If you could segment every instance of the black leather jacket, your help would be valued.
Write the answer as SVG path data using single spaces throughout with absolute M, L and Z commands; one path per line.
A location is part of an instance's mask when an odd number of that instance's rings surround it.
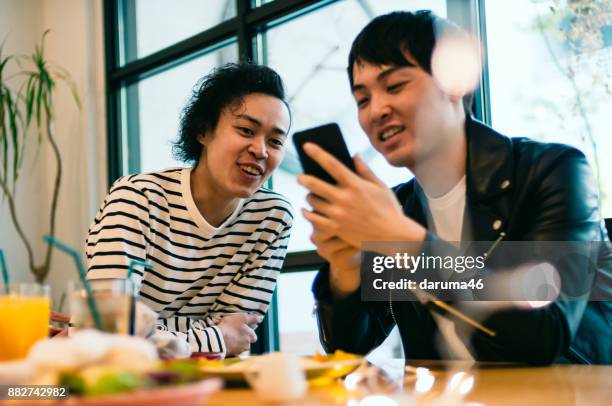
M 565 145 L 540 143 L 524 138 L 508 138 L 469 117 L 466 121 L 467 145 L 466 212 L 471 220 L 472 241 L 495 241 L 503 231 L 508 241 L 609 241 L 600 213 L 596 187 L 589 166 L 582 152 Z M 556 362 L 585 363 L 612 363 L 612 301 L 558 300 L 552 304 L 540 309 L 499 311 L 488 317 L 483 323 L 497 331 L 497 336 L 492 338 L 478 331 L 466 338 L 476 360 L 512 361 L 545 364 Z M 437 326 L 428 309 L 419 302 L 393 302 L 393 314 L 389 310 L 389 302 L 362 302 L 358 291 L 340 301 L 333 302 L 329 286 L 329 265 L 325 265 L 319 272 L 312 288 L 317 302 L 317 313 L 321 340 L 326 351 L 331 352 L 337 349 L 364 354 L 380 344 L 394 326 L 392 315 L 397 319 L 406 359 L 438 359 L 443 357 L 436 347 Z M 406 214 L 426 227 L 426 217 L 417 192 L 418 186 L 413 180 L 393 188 Z M 592 290 L 599 289 L 598 297 L 612 297 L 612 250 L 605 242 L 599 256 L 597 281 Z M 584 269 L 572 269 L 580 276 Z M 436 239 L 434 235 L 428 232 L 428 239 Z

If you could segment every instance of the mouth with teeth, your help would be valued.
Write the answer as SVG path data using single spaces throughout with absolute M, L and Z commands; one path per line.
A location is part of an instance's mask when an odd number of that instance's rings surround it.
M 259 176 L 263 174 L 263 170 L 259 167 L 253 165 L 241 164 L 239 166 L 241 170 L 249 175 L 255 176 Z
M 387 129 L 381 133 L 379 135 L 379 139 L 384 142 L 385 141 L 391 138 L 397 134 L 404 130 L 404 128 L 402 127 L 393 127 Z

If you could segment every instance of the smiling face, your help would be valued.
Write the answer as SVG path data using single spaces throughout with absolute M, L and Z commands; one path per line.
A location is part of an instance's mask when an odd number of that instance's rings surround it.
M 448 126 L 456 112 L 460 99 L 449 97 L 437 86 L 433 78 L 408 57 L 415 66 L 406 66 L 376 65 L 361 61 L 353 64 L 353 94 L 358 106 L 358 116 L 360 124 L 374 146 L 392 166 L 407 167 L 413 170 L 418 163 L 434 157 L 447 140 Z
M 278 98 L 261 93 L 253 93 L 242 97 L 242 103 L 227 107 L 222 112 L 213 132 L 198 136 L 198 141 L 203 145 L 201 157 L 197 166 L 204 165 L 207 186 L 216 193 L 228 198 L 246 198 L 258 190 L 280 163 L 284 155 L 290 121 L 289 113 L 285 104 Z

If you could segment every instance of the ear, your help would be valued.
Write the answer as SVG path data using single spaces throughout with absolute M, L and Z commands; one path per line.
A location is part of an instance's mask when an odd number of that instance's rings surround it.
M 197 139 L 198 143 L 199 143 L 204 146 L 207 144 L 208 140 L 211 137 L 206 137 L 206 134 L 204 133 L 202 133 L 197 135 Z

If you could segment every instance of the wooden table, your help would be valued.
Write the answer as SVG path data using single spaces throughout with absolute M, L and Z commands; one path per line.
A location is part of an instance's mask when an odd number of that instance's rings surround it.
M 547 367 L 507 366 L 479 364 L 471 368 L 466 364 L 460 362 L 450 363 L 431 362 L 418 364 L 429 369 L 437 380 L 429 393 L 418 404 L 437 404 L 431 400 L 441 394 L 450 376 L 460 370 L 469 371 L 475 378 L 474 387 L 465 399 L 476 404 L 493 405 L 517 405 L 522 406 L 539 405 L 554 405 L 558 406 L 573 405 L 612 405 L 612 366 L 559 365 Z M 346 405 L 350 399 L 357 399 L 344 389 L 341 383 L 332 384 L 323 386 L 311 387 L 305 398 L 297 402 L 289 403 L 297 405 Z M 208 399 L 207 405 L 262 405 L 254 391 L 249 389 L 225 389 Z M 413 391 L 414 382 L 407 373 L 403 391 L 404 396 Z

